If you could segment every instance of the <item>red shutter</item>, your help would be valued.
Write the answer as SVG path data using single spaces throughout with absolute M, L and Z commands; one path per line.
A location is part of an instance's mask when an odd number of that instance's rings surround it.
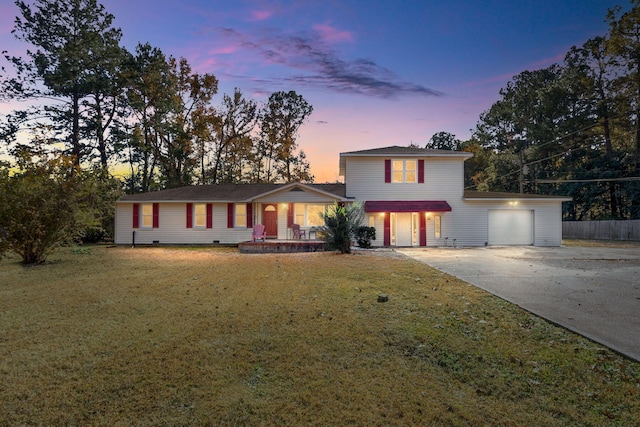
M 253 228 L 253 220 L 252 203 L 248 203 L 246 204 L 247 224 L 247 228 Z
M 385 159 L 385 183 L 391 183 L 391 160 L 389 159 Z
M 133 206 L 133 227 L 134 229 L 139 228 L 139 203 L 134 203 Z
M 153 228 L 158 228 L 159 226 L 159 203 L 153 203 Z
M 390 212 L 385 212 L 384 215 L 385 215 L 384 220 L 384 246 L 390 246 L 390 236 L 391 238 L 390 231 Z
M 206 227 L 210 229 L 212 228 L 213 222 L 213 207 L 212 203 L 207 203 L 206 206 Z
M 186 228 L 193 228 L 193 203 L 187 203 L 186 206 Z
M 418 162 L 418 183 L 424 183 L 425 181 L 424 172 L 424 168 L 425 164 L 424 159 L 419 159 Z
M 419 213 L 420 219 L 420 246 L 426 246 L 427 242 L 426 227 L 426 214 L 425 212 L 421 212 Z
M 234 204 L 232 203 L 228 203 L 227 206 L 227 228 L 233 228 L 234 226 Z
M 287 221 L 287 227 L 289 228 L 293 225 L 294 221 L 294 203 L 290 203 L 288 204 Z

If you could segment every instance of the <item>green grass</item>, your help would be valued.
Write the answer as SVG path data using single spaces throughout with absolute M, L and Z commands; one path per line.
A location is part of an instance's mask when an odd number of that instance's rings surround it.
M 43 266 L 23 267 L 13 257 L 0 262 L 0 425 L 474 425 L 638 425 L 640 365 L 588 340 L 549 323 L 461 281 L 412 260 L 367 253 L 340 256 L 334 253 L 243 255 L 229 249 L 119 248 L 92 247 L 90 251 L 60 250 Z M 377 303 L 379 293 L 389 294 L 389 302 Z

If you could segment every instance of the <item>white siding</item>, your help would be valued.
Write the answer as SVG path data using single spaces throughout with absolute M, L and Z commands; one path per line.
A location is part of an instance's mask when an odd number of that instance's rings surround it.
M 172 203 L 166 202 L 159 204 L 159 227 L 155 229 L 134 229 L 132 220 L 133 212 L 133 203 L 117 203 L 116 208 L 116 221 L 115 244 L 131 244 L 133 231 L 135 231 L 135 244 L 152 244 L 155 240 L 162 244 L 213 244 L 214 240 L 222 244 L 234 244 L 251 239 L 252 228 L 227 228 L 227 203 L 213 203 L 213 225 L 212 229 L 200 228 L 186 228 L 186 203 Z
M 457 158 L 425 158 L 425 180 L 424 184 L 414 183 L 384 183 L 385 171 L 384 158 L 360 158 L 354 157 L 346 159 L 346 169 L 345 180 L 347 197 L 354 197 L 360 201 L 373 200 L 446 200 L 453 197 L 462 197 L 464 173 L 463 159 Z M 392 157 L 396 159 L 403 159 L 400 157 Z
M 535 246 L 561 246 L 561 201 L 521 200 L 515 203 L 508 200 L 486 201 L 480 201 L 448 200 L 453 210 L 442 215 L 442 237 L 449 237 L 449 241 L 456 239 L 456 243 L 460 246 L 482 246 L 489 243 L 488 212 L 495 209 L 530 210 L 534 212 L 533 221 L 534 225 L 533 236 Z M 428 240 L 428 245 L 434 242 Z
M 363 202 L 369 200 L 446 200 L 452 208 L 451 212 L 433 212 L 427 218 L 427 246 L 452 246 L 454 242 L 458 246 L 482 246 L 488 244 L 488 211 L 494 209 L 516 209 L 533 211 L 534 230 L 533 234 L 534 246 L 559 246 L 561 242 L 561 201 L 550 201 L 530 200 L 514 202 L 507 200 L 464 201 L 463 197 L 464 183 L 464 158 L 425 157 L 425 184 L 396 184 L 384 182 L 385 166 L 384 157 L 346 157 L 345 179 L 347 196 Z M 377 240 L 371 243 L 376 246 L 383 246 L 384 232 L 384 216 L 376 213 L 375 222 Z M 441 215 L 441 238 L 435 239 L 435 215 Z M 403 157 L 390 156 L 389 159 L 403 159 Z
M 265 203 L 285 203 L 289 202 L 310 203 L 333 203 L 336 199 L 317 192 L 305 191 L 289 191 L 285 192 L 279 192 L 271 194 L 265 197 L 255 199 L 256 202 Z

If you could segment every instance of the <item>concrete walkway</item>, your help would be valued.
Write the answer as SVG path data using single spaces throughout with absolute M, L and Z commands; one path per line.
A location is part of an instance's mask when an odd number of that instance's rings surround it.
M 523 247 L 487 247 L 483 248 L 401 248 L 398 252 L 466 281 L 540 316 L 589 338 L 640 362 L 640 247 L 612 248 L 561 247 L 557 248 Z

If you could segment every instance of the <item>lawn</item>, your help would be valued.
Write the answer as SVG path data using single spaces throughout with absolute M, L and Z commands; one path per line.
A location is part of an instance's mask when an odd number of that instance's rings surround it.
M 640 411 L 640 365 L 582 337 L 558 327 L 448 275 L 392 253 L 371 252 L 342 255 L 331 253 L 243 255 L 231 249 L 94 247 L 89 250 L 61 249 L 42 266 L 22 267 L 13 256 L 0 261 L 0 425 L 212 425 L 254 426 L 287 425 L 491 425 L 637 425 Z M 389 302 L 377 302 L 380 293 L 388 294 Z

